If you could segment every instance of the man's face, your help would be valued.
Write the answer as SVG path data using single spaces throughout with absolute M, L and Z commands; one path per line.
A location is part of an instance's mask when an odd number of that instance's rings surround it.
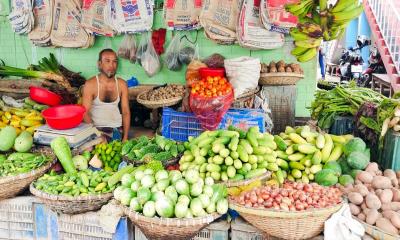
M 118 64 L 118 60 L 116 54 L 112 52 L 104 52 L 102 55 L 101 59 L 98 63 L 99 71 L 104 74 L 109 78 L 111 78 L 115 76 Z

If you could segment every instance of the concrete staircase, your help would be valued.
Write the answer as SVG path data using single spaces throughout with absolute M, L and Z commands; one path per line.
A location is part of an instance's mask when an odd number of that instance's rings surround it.
M 400 91 L 400 0 L 363 0 L 364 8 L 371 30 L 373 37 L 376 41 L 377 47 L 382 57 L 388 75 L 391 80 L 391 84 L 394 91 L 396 92 Z

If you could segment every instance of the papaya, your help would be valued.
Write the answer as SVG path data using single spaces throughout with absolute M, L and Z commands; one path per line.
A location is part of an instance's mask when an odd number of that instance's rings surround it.
M 331 169 L 322 169 L 322 170 L 316 173 L 315 176 L 315 181 L 320 185 L 327 186 L 331 186 L 336 184 L 337 182 L 338 184 L 338 176 L 337 176 L 335 171 Z
M 334 171 L 336 175 L 336 176 L 340 176 L 342 173 L 342 171 L 341 167 L 339 163 L 335 161 L 331 161 L 329 162 L 328 162 L 324 165 L 323 169 L 330 169 Z
M 15 128 L 10 126 L 5 126 L 0 132 L 0 151 L 7 151 L 11 149 L 14 145 L 15 140 L 17 136 L 17 133 Z
M 14 148 L 17 152 L 28 152 L 32 147 L 33 143 L 33 139 L 32 135 L 28 132 L 26 131 L 22 131 L 19 136 L 15 139 Z
M 360 138 L 354 138 L 352 139 L 344 145 L 343 150 L 344 154 L 347 156 L 348 156 L 353 152 L 358 151 L 362 152 L 366 150 L 366 143 Z

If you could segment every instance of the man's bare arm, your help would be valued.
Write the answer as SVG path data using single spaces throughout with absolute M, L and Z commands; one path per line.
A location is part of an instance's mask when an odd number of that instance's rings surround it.
M 86 112 L 84 116 L 84 122 L 88 123 L 92 123 L 91 115 L 90 114 L 90 110 L 92 106 L 93 98 L 93 87 L 92 85 L 88 80 L 83 87 L 82 100 L 82 105 L 85 107 L 86 111 Z
M 128 88 L 126 82 L 123 80 L 119 81 L 121 82 L 120 87 L 121 85 L 121 102 L 122 118 L 123 132 L 123 136 L 122 140 L 124 141 L 128 140 L 128 135 L 130 127 L 130 122 L 131 116 L 129 104 L 129 97 Z

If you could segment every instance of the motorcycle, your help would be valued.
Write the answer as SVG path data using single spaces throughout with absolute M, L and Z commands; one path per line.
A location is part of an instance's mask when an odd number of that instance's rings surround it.
M 351 80 L 355 80 L 358 85 L 362 84 L 363 78 L 363 65 L 364 61 L 361 55 L 361 50 L 365 47 L 371 44 L 371 41 L 364 36 L 359 36 L 357 39 L 357 47 L 353 48 L 353 46 L 346 50 L 343 50 L 342 55 L 339 61 L 339 70 L 341 75 L 340 80 L 341 83 L 346 83 Z
M 362 75 L 362 86 L 365 87 L 369 87 L 371 86 L 372 76 L 373 73 L 386 74 L 386 70 L 380 54 L 375 45 L 370 51 L 369 57 L 368 61 L 369 65 Z

